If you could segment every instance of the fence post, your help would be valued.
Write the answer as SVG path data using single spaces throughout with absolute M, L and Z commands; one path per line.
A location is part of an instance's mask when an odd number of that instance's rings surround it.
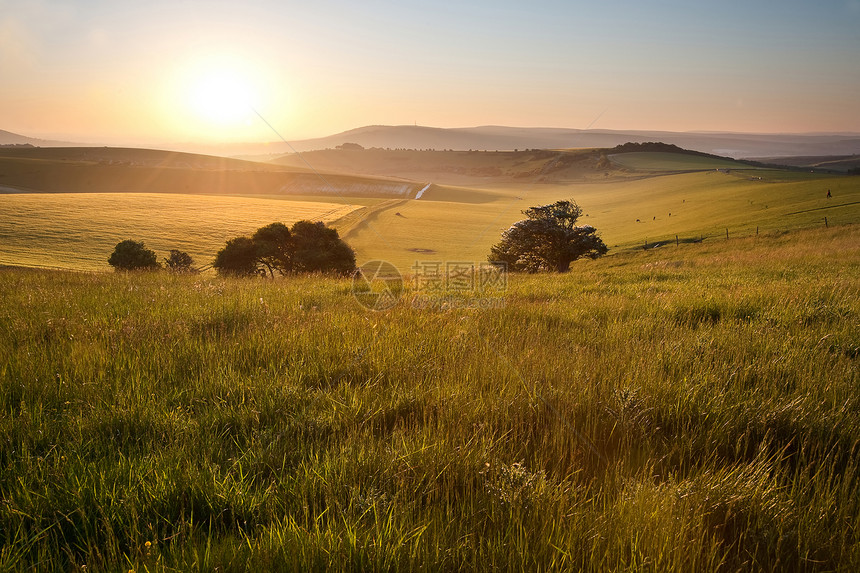
M 825 215 L 824 220 L 826 229 L 828 227 L 829 227 L 827 218 Z
M 729 237 L 729 231 L 727 227 L 726 229 L 726 238 L 728 241 Z
M 760 235 L 759 234 L 759 228 L 757 225 L 756 232 L 756 236 Z
M 676 246 L 679 246 L 679 239 L 677 234 L 676 237 Z

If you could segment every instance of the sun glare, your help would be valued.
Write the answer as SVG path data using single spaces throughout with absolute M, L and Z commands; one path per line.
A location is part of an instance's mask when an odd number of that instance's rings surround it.
M 224 126 L 228 126 L 247 122 L 253 116 L 256 95 L 250 79 L 239 70 L 230 67 L 204 69 L 197 73 L 195 77 L 189 78 L 188 99 L 188 105 L 199 118 L 205 121 Z
M 252 134 L 258 123 L 255 112 L 262 104 L 261 100 L 270 83 L 262 72 L 262 68 L 253 61 L 246 61 L 236 56 L 209 54 L 186 59 L 177 65 L 165 96 L 165 113 L 174 131 L 196 137 L 200 136 L 227 139 L 246 137 Z
M 236 70 L 227 68 L 205 70 L 195 79 L 191 83 L 188 94 L 188 102 L 193 111 L 202 119 L 206 121 L 226 126 L 246 122 L 253 114 L 255 94 L 249 80 Z

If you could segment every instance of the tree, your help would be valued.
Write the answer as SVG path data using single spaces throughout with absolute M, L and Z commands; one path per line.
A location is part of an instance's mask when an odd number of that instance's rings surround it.
M 332 272 L 344 274 L 355 271 L 355 255 L 351 248 L 339 238 L 336 230 L 326 227 L 323 222 L 297 221 L 290 229 L 282 223 L 273 223 L 257 230 L 251 238 L 243 237 L 231 239 L 223 249 L 219 251 L 213 264 L 220 274 L 243 276 L 268 273 L 273 278 L 275 269 L 282 275 L 303 272 Z
M 247 237 L 237 237 L 227 241 L 226 245 L 217 253 L 212 265 L 220 275 L 247 276 L 255 275 L 259 273 L 258 268 L 257 247 L 253 240 Z
M 322 222 L 305 221 L 297 221 L 291 228 L 293 251 L 293 270 L 300 272 L 333 272 L 343 274 L 353 272 L 356 268 L 354 251 L 339 237 L 336 229 L 326 227 Z
M 257 250 L 257 259 L 269 272 L 270 276 L 274 277 L 274 270 L 278 270 L 282 275 L 292 271 L 293 263 L 293 253 L 292 236 L 288 227 L 282 223 L 276 222 L 261 228 L 255 232 L 252 238 Z
M 117 244 L 113 252 L 107 261 L 116 271 L 126 270 L 153 270 L 160 267 L 155 252 L 146 248 L 143 242 L 139 242 L 131 240 L 124 240 Z
M 194 260 L 188 253 L 174 249 L 171 249 L 168 257 L 163 260 L 168 270 L 175 273 L 187 273 L 196 272 L 193 268 Z
M 529 218 L 516 223 L 503 233 L 501 241 L 491 248 L 490 261 L 505 262 L 510 270 L 531 272 L 548 271 L 567 272 L 571 263 L 582 257 L 596 258 L 606 253 L 608 249 L 592 226 L 576 226 L 576 222 L 582 213 L 581 208 L 573 201 L 562 200 L 552 204 L 530 208 L 522 212 Z

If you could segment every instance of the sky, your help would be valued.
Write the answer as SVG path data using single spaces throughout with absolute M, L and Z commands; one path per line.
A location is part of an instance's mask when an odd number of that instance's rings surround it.
M 610 2 L 567 0 L 506 1 L 268 0 L 222 1 L 177 0 L 0 0 L 0 129 L 30 136 L 84 142 L 123 143 L 268 141 L 323 136 L 366 125 L 422 125 L 440 127 L 492 125 L 633 130 L 724 131 L 766 133 L 860 132 L 860 0 L 725 0 L 720 2 L 621 0 Z

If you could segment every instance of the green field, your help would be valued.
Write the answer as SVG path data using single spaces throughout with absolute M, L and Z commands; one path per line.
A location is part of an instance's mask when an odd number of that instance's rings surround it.
M 353 299 L 349 280 L 303 277 L 276 280 L 0 269 L 0 552 L 0 570 L 171 571 L 368 570 L 856 571 L 860 566 L 860 368 L 860 227 L 844 226 L 635 251 L 575 264 L 568 275 L 511 276 L 501 304 L 481 311 L 456 304 L 470 295 L 459 291 L 445 310 L 409 304 L 420 292 L 410 285 L 401 303 L 383 314 L 366 311 Z M 445 204 L 411 202 L 433 214 Z M 694 186 L 696 175 L 677 181 Z

